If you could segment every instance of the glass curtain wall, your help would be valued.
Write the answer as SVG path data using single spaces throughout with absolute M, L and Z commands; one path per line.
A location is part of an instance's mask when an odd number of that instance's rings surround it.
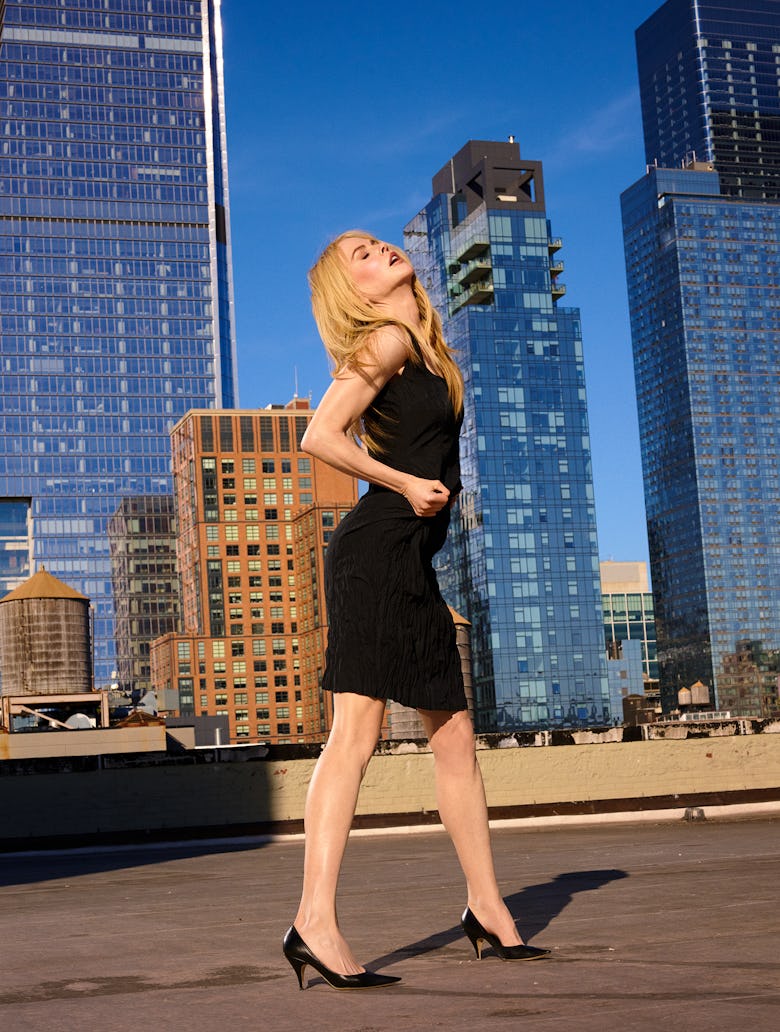
M 236 392 L 219 0 L 82 0 L 78 5 L 50 0 L 6 0 L 0 32 L 0 330 L 0 498 L 30 497 L 35 561 L 90 598 L 94 607 L 96 684 L 106 684 L 116 667 L 115 614 L 107 524 L 126 499 L 171 493 L 169 429 L 190 407 L 234 406 Z
M 601 723 L 610 720 L 582 345 L 578 309 L 558 306 L 566 287 L 559 281 L 561 240 L 552 236 L 544 207 L 540 163 L 522 161 L 516 143 L 469 143 L 434 180 L 434 198 L 405 229 L 406 243 L 421 278 L 443 316 L 446 339 L 455 352 L 465 378 L 465 410 L 461 444 L 463 492 L 453 510 L 450 538 L 437 561 L 444 596 L 470 623 L 477 724 L 482 731 Z

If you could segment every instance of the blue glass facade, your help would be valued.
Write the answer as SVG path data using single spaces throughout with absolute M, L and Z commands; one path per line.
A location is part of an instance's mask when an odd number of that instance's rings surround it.
M 675 708 L 678 690 L 700 680 L 714 689 L 713 704 L 743 715 L 778 713 L 777 677 L 780 665 L 780 415 L 777 369 L 780 365 L 780 206 L 769 203 L 749 203 L 720 196 L 717 172 L 652 170 L 622 196 L 623 217 L 654 599 L 663 709 Z M 755 667 L 754 676 L 745 676 L 745 664 Z
M 780 6 L 776 0 L 668 0 L 637 30 L 636 38 L 646 157 L 647 164 L 670 168 L 681 167 L 693 158 L 714 164 L 721 177 L 722 194 L 749 199 L 780 199 Z
M 125 500 L 172 493 L 169 430 L 191 407 L 234 406 L 236 393 L 219 0 L 86 0 L 65 4 L 49 0 L 6 0 L 0 32 L 0 330 L 0 498 L 30 498 L 34 560 L 93 600 L 96 683 L 105 684 L 116 667 L 115 603 L 107 525 Z
M 777 500 L 780 411 L 776 383 L 780 346 L 777 293 L 780 257 L 780 6 L 771 0 L 668 0 L 636 32 L 647 161 L 657 166 L 622 196 L 623 220 L 663 707 L 675 708 L 678 690 L 700 680 L 710 687 L 711 703 L 745 716 L 778 712 L 780 543 Z
M 405 227 L 406 246 L 444 321 L 446 339 L 456 351 L 465 381 L 465 413 L 461 447 L 463 491 L 454 509 L 450 537 L 439 559 L 439 578 L 447 601 L 470 621 L 477 723 L 481 730 L 608 722 L 609 716 L 598 558 L 579 312 L 557 305 L 566 290 L 558 279 L 563 266 L 556 256 L 561 241 L 551 236 L 545 210 L 541 164 L 522 160 L 517 144 L 471 141 L 434 177 L 432 201 Z

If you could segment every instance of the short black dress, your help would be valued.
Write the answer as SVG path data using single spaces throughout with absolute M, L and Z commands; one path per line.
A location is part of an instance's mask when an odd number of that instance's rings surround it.
M 372 484 L 332 535 L 325 557 L 325 590 L 329 627 L 323 688 L 335 692 L 351 692 L 423 709 L 457 711 L 467 707 L 453 620 L 439 590 L 431 559 L 445 542 L 449 521 L 449 505 L 432 517 L 418 517 L 402 494 Z M 440 480 L 453 496 L 461 489 L 458 448 L 461 417 L 455 416 L 445 380 L 431 373 L 422 362 L 407 362 L 402 373 L 391 378 L 374 401 L 382 433 L 381 450 L 370 454 L 380 462 L 423 478 Z

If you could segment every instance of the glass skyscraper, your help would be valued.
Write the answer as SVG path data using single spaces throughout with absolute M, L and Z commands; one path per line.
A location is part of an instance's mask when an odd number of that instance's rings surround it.
M 122 608 L 114 598 L 108 525 L 113 515 L 171 490 L 169 429 L 191 408 L 235 405 L 235 359 L 219 0 L 80 0 L 79 4 L 44 0 L 8 0 L 0 6 L 0 330 L 0 519 L 21 558 L 20 532 L 24 527 L 33 560 L 93 600 L 96 683 L 105 684 L 116 667 L 115 615 Z
M 780 11 L 777 0 L 668 0 L 637 30 L 636 39 L 645 146 L 647 163 L 667 168 L 680 167 L 692 160 L 714 163 L 720 175 L 721 194 L 749 199 L 779 199 L 780 193 Z
M 455 351 L 465 379 L 465 414 L 461 445 L 463 491 L 454 509 L 449 541 L 439 558 L 439 577 L 446 600 L 470 621 L 477 726 L 481 731 L 609 721 L 603 626 L 579 310 L 562 307 L 560 240 L 552 236 L 546 213 L 541 163 L 522 159 L 517 143 L 469 141 L 433 179 L 433 198 L 405 229 L 406 246 L 422 280 L 443 317 L 446 338 Z
M 665 134 L 657 134 L 658 113 L 652 104 L 643 103 L 649 172 L 622 196 L 622 210 L 663 707 L 675 708 L 678 690 L 700 680 L 710 687 L 713 705 L 740 715 L 777 714 L 780 665 L 780 395 L 776 373 L 780 364 L 780 220 L 777 118 L 780 81 L 780 5 L 754 1 L 743 5 L 671 0 L 637 32 L 643 99 L 653 79 L 662 93 L 695 55 L 701 74 L 699 89 L 687 92 L 687 102 L 668 106 Z M 684 163 L 690 127 L 697 126 L 714 144 L 705 161 Z M 731 123 L 729 140 L 722 132 L 725 94 Z M 680 140 L 678 149 L 663 150 L 662 135 Z M 748 107 L 754 132 L 744 134 Z

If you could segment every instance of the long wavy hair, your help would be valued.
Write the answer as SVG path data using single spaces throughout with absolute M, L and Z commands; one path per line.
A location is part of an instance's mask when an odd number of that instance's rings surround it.
M 336 377 L 346 368 L 361 369 L 369 363 L 371 337 L 380 328 L 393 325 L 401 328 L 408 343 L 408 360 L 415 364 L 429 363 L 433 370 L 445 379 L 454 411 L 459 414 L 463 405 L 463 380 L 459 369 L 443 336 L 441 320 L 426 291 L 415 275 L 411 284 L 421 322 L 421 330 L 403 320 L 383 313 L 359 294 L 338 246 L 345 239 L 355 237 L 370 240 L 376 239 L 366 231 L 352 230 L 341 234 L 326 247 L 308 274 L 313 314 L 321 337 L 333 364 L 332 376 Z M 384 432 L 376 414 L 371 406 L 351 428 L 353 434 L 373 449 L 381 450 L 381 442 Z

